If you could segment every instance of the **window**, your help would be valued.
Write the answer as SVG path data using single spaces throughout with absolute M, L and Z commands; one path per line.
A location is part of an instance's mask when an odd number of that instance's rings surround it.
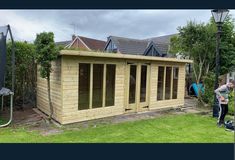
M 140 89 L 140 102 L 145 102 L 146 100 L 146 95 L 147 81 L 147 66 L 146 65 L 142 65 L 141 68 L 141 82 L 140 86 L 141 84 Z
M 106 50 L 109 52 L 117 53 L 117 46 L 110 40 L 109 44 L 108 45 Z
M 159 66 L 158 69 L 158 77 L 157 100 L 162 100 L 177 99 L 178 91 L 178 79 L 179 69 L 178 67 L 174 67 L 168 66 L 167 67 Z
M 79 77 L 78 106 L 78 110 L 82 110 L 92 108 L 96 108 L 108 106 L 114 106 L 115 92 L 115 85 L 116 65 L 110 64 L 105 65 L 103 64 L 97 64 L 79 63 Z M 103 76 L 105 76 L 104 71 L 106 71 L 106 77 Z
M 178 85 L 178 76 L 179 68 L 177 67 L 173 67 L 173 86 L 172 99 L 177 99 Z
M 116 66 L 111 64 L 107 64 L 106 67 L 106 97 L 105 106 L 114 106 L 115 88 L 115 84 Z
M 165 98 L 166 100 L 171 99 L 171 77 L 172 67 L 166 67 L 166 73 L 165 77 L 166 75 L 165 80 Z
M 152 44 L 150 47 L 149 46 L 145 52 L 145 55 L 148 56 L 160 56 L 160 57 L 163 55 L 159 54 L 159 53 L 156 48 L 156 46 Z
M 102 103 L 103 87 L 103 75 L 104 65 L 102 64 L 93 64 L 93 85 L 92 90 L 93 88 L 92 104 L 92 108 L 95 108 L 102 107 Z
M 158 69 L 158 83 L 157 88 L 158 86 L 157 91 L 157 100 L 163 100 L 163 94 L 164 80 L 164 72 L 165 68 L 161 66 L 159 66 Z
M 82 63 L 80 63 L 79 66 L 79 88 L 78 95 L 79 93 L 78 101 L 79 99 L 78 108 L 79 110 L 88 109 L 89 109 L 89 98 L 90 82 L 90 64 Z
M 129 87 L 129 104 L 135 103 L 136 89 L 136 69 L 137 69 L 136 65 L 131 65 L 130 68 L 130 72 Z

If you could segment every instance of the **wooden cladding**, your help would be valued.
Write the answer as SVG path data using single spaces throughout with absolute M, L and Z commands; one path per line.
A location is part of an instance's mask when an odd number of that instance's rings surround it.
M 178 91 L 178 79 L 179 69 L 178 67 L 166 66 L 160 66 L 158 67 L 158 71 L 157 92 L 157 100 L 164 100 L 177 99 Z
M 79 79 L 78 86 L 79 84 L 78 91 L 78 110 L 97 108 L 110 106 L 114 106 L 115 94 L 115 85 L 116 65 L 110 64 L 97 64 L 83 63 L 79 63 Z
M 65 52 L 75 54 L 73 55 L 62 55 L 56 62 L 52 64 L 51 89 L 52 102 L 55 109 L 54 116 L 53 118 L 62 124 L 66 124 L 119 115 L 129 111 L 125 109 L 133 109 L 133 112 L 139 112 L 164 108 L 177 107 L 184 105 L 185 77 L 185 63 L 191 62 L 159 57 L 140 56 L 87 52 L 70 51 Z M 46 114 L 49 114 L 49 108 L 47 96 L 47 85 L 46 80 L 38 76 L 37 81 L 37 107 Z M 134 103 L 129 104 L 129 84 L 131 67 L 132 66 L 132 74 L 135 78 L 136 87 L 132 87 L 134 92 L 132 95 L 132 99 Z

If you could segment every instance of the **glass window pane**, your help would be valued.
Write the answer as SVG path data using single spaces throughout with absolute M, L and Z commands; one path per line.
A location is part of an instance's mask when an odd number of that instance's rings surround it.
M 130 68 L 130 72 L 129 87 L 129 104 L 134 103 L 135 103 L 136 88 L 136 67 L 135 65 L 131 65 Z
M 78 102 L 79 100 L 78 105 L 78 109 L 81 110 L 85 109 L 89 109 L 89 97 L 90 81 L 90 64 L 82 63 L 80 63 L 79 66 L 79 86 L 78 95 L 79 93 Z
M 158 84 L 157 88 L 158 86 L 157 91 L 157 100 L 163 100 L 163 89 L 164 81 L 163 83 L 164 79 L 164 67 L 160 66 L 158 68 Z
M 140 102 L 146 102 L 146 94 L 147 80 L 147 66 L 146 65 L 142 65 L 141 68 L 141 80 L 140 95 Z
M 115 81 L 116 69 L 116 65 L 107 64 L 106 67 L 106 91 L 105 106 L 114 106 L 115 92 Z
M 173 90 L 172 95 L 173 93 L 172 97 L 173 99 L 177 99 L 178 85 L 178 74 L 179 70 L 178 67 L 174 67 L 173 70 Z
M 172 67 L 166 67 L 166 71 L 165 86 L 165 99 L 171 99 L 171 94 L 170 96 L 171 90 L 171 79 Z
M 92 104 L 92 108 L 95 108 L 102 107 L 102 103 L 103 87 L 103 75 L 104 65 L 102 64 L 93 64 L 93 87 Z
M 111 40 L 108 44 L 107 49 L 108 52 L 112 50 L 112 46 L 111 48 L 112 43 Z

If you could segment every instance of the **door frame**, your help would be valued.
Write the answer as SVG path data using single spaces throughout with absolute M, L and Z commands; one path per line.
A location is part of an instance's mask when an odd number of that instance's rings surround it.
M 140 96 L 139 99 L 138 111 L 144 111 L 149 110 L 150 94 L 150 75 L 151 77 L 150 70 L 151 68 L 150 63 L 140 63 L 140 78 L 139 87 L 141 90 L 140 86 L 141 88 L 141 66 L 143 65 L 147 66 L 146 81 L 147 85 L 146 83 L 146 95 L 145 102 L 140 102 Z M 140 91 L 139 89 L 139 93 L 140 95 Z
M 126 99 L 125 106 L 125 112 L 136 112 L 149 110 L 150 91 L 150 70 L 151 68 L 150 63 L 144 63 L 129 61 L 127 61 L 126 66 L 126 81 L 125 86 L 126 90 L 125 95 Z M 130 79 L 130 69 L 131 65 L 135 65 L 136 67 L 136 80 L 135 97 L 135 103 L 129 104 L 129 93 L 130 85 L 129 87 Z M 146 65 L 147 66 L 146 83 L 146 95 L 145 102 L 140 102 L 140 95 L 141 77 L 141 67 L 142 65 Z

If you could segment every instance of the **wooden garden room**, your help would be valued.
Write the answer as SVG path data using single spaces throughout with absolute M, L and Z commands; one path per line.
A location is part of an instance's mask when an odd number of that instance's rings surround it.
M 62 50 L 58 59 L 53 64 L 53 71 L 51 74 L 51 97 L 54 110 L 53 118 L 61 124 L 65 124 L 89 120 L 135 112 L 140 112 L 153 110 L 162 108 L 177 107 L 183 106 L 184 102 L 185 78 L 185 67 L 186 63 L 193 63 L 189 60 L 180 60 L 173 58 L 156 57 L 113 53 L 91 52 L 86 51 Z M 37 85 L 37 107 L 46 114 L 49 114 L 49 107 L 47 95 L 47 84 L 45 79 L 41 79 L 38 72 Z

